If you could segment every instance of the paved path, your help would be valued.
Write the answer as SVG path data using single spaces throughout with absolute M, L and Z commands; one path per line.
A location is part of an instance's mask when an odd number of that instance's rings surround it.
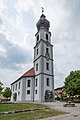
M 76 104 L 75 103 L 76 107 L 63 107 L 63 104 L 65 103 L 61 102 L 52 102 L 48 103 L 41 103 L 44 104 L 50 107 L 50 108 L 54 108 L 54 109 L 66 112 L 70 113 L 69 114 L 61 115 L 48 118 L 42 119 L 45 120 L 80 120 L 80 104 Z

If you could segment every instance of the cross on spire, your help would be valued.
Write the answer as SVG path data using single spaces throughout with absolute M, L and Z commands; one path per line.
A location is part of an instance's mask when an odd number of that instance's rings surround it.
M 42 15 L 44 12 L 44 8 L 42 7 L 41 6 L 42 10 Z

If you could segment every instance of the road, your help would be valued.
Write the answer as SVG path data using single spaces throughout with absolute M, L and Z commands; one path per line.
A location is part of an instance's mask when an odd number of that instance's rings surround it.
M 70 113 L 69 114 L 61 115 L 48 118 L 42 119 L 45 120 L 80 120 L 80 104 L 76 104 L 75 103 L 76 107 L 63 107 L 63 104 L 66 104 L 63 102 L 49 102 L 47 103 L 48 102 L 42 103 L 42 104 L 49 106 L 50 108 L 54 108 L 54 109 L 66 112 Z

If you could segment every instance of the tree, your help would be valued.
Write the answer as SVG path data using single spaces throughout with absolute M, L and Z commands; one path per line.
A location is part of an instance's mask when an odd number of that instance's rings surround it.
M 8 87 L 6 87 L 3 92 L 4 93 L 2 93 L 4 97 L 8 98 L 11 97 L 11 89 Z
M 14 93 L 13 98 L 15 102 L 17 99 L 17 93 Z
M 49 90 L 46 90 L 45 93 L 45 102 L 48 102 L 49 100 Z
M 3 84 L 0 80 L 0 95 L 2 93 L 3 87 L 2 88 Z
M 49 90 L 46 90 L 45 93 L 45 102 L 53 101 L 53 92 Z
M 53 101 L 53 93 L 54 92 L 50 91 L 50 101 Z
M 65 78 L 64 86 L 65 88 L 66 93 L 71 96 L 78 95 L 80 95 L 80 70 L 75 70 L 77 71 L 71 71 L 68 77 Z

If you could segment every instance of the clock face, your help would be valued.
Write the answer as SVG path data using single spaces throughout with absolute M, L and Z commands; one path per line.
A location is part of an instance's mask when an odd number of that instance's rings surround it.
M 45 53 L 47 54 L 45 55 L 47 60 L 47 62 L 50 58 L 50 57 L 49 53 Z

